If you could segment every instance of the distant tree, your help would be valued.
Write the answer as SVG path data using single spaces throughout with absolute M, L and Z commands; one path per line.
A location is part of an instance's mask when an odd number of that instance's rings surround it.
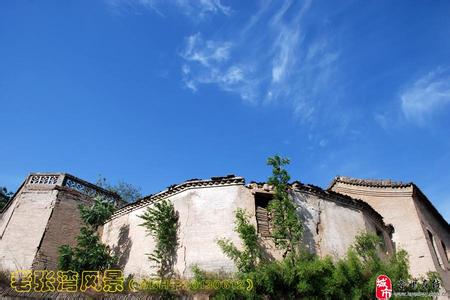
M 114 206 L 109 202 L 97 197 L 92 205 L 88 207 L 80 205 L 79 207 L 81 219 L 84 223 L 77 238 L 77 244 L 74 248 L 68 245 L 64 245 L 59 248 L 58 268 L 62 270 L 71 270 L 79 272 L 86 270 L 96 270 L 101 271 L 109 268 L 117 264 L 117 258 L 111 254 L 109 247 L 101 243 L 100 239 L 97 233 L 97 229 L 101 225 L 111 216 L 114 211 Z
M 129 183 L 127 183 L 123 181 L 119 181 L 117 184 L 113 185 L 108 182 L 106 178 L 105 178 L 100 175 L 98 181 L 97 179 L 96 185 L 97 185 L 105 189 L 115 193 L 119 195 L 122 199 L 123 200 L 130 203 L 134 202 L 140 198 L 142 197 L 142 195 L 140 191 L 141 189 Z
M 9 191 L 8 191 L 6 187 L 0 187 L 0 210 L 6 205 L 13 195 L 13 192 Z

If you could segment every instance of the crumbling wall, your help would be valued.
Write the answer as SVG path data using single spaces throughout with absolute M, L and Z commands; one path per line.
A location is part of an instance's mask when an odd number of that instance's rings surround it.
M 394 228 L 394 232 L 392 238 L 396 249 L 404 249 L 409 253 L 410 271 L 413 276 L 425 275 L 427 271 L 434 270 L 434 264 L 431 258 L 430 252 L 417 210 L 412 197 L 413 190 L 413 186 L 391 187 L 377 187 L 347 184 L 342 182 L 338 182 L 331 188 L 336 192 L 350 196 L 354 198 L 361 199 L 369 204 L 384 217 L 385 223 L 392 224 Z
M 247 188 L 241 185 L 239 186 L 227 186 L 211 188 L 194 189 L 182 194 L 177 195 L 171 199 L 180 215 L 180 247 L 178 251 L 178 257 L 177 268 L 182 276 L 191 276 L 191 267 L 195 264 L 205 270 L 229 272 L 233 272 L 236 270 L 233 262 L 225 256 L 217 244 L 217 240 L 221 238 L 227 238 L 237 245 L 241 245 L 241 241 L 234 229 L 235 229 L 235 213 L 238 208 L 243 208 L 253 217 L 255 213 L 254 198 Z M 253 219 L 253 226 L 257 222 Z
M 425 204 L 427 200 L 423 198 L 425 197 L 420 191 L 415 191 L 413 198 L 420 218 L 424 234 L 426 238 L 426 243 L 430 251 L 424 254 L 426 256 L 433 262 L 434 269 L 429 266 L 431 271 L 434 271 L 438 272 L 443 282 L 444 287 L 448 291 L 450 291 L 450 265 L 449 261 L 450 251 L 450 239 L 449 224 L 445 224 L 445 220 L 437 217 L 430 206 Z
M 230 272 L 235 271 L 234 263 L 224 255 L 216 243 L 219 238 L 230 238 L 235 244 L 240 245 L 240 239 L 234 231 L 235 212 L 238 207 L 246 209 L 249 213 L 254 215 L 254 199 L 248 189 L 240 185 L 205 188 L 193 188 L 174 195 L 168 198 L 174 205 L 179 214 L 179 236 L 180 246 L 177 253 L 177 261 L 174 269 L 180 276 L 187 277 L 191 276 L 191 266 L 196 265 L 207 271 L 219 271 Z M 148 276 L 154 273 L 153 265 L 146 256 L 154 250 L 154 241 L 145 231 L 144 227 L 138 225 L 144 221 L 138 217 L 145 212 L 147 206 L 145 206 L 111 220 L 103 226 L 102 240 L 113 249 L 127 248 L 127 254 L 123 261 L 125 274 L 134 274 L 138 276 Z M 129 238 L 122 237 L 122 241 L 130 240 L 127 245 L 119 243 L 121 232 Z
M 24 187 L 16 197 L 6 211 L 0 217 L 1 226 L 0 239 L 0 268 L 4 270 L 29 269 L 30 270 L 48 221 L 52 213 L 56 200 L 58 192 L 50 187 L 37 189 L 32 187 Z
M 377 229 L 386 236 L 389 234 L 380 225 L 376 225 L 376 221 L 372 220 L 370 216 L 360 209 L 334 201 L 331 197 L 326 197 L 304 191 L 297 191 L 292 193 L 293 199 L 298 205 L 299 216 L 304 226 L 303 243 L 309 251 L 323 257 L 329 255 L 336 259 L 345 255 L 349 247 L 354 244 L 356 235 L 367 232 L 376 233 Z M 386 243 L 390 244 L 389 237 Z
M 58 192 L 53 210 L 53 212 L 49 218 L 35 257 L 33 264 L 33 269 L 57 269 L 57 265 L 59 253 L 58 248 L 63 245 L 76 246 L 76 238 L 79 234 L 82 223 L 79 212 L 78 205 L 85 205 L 92 203 L 92 199 L 76 191 L 71 190 L 67 188 L 56 186 Z
M 201 188 L 192 188 L 167 197 L 174 205 L 179 214 L 179 230 L 180 246 L 177 252 L 177 260 L 175 266 L 175 270 L 180 277 L 192 277 L 191 269 L 193 265 L 197 265 L 204 270 L 214 272 L 232 272 L 236 270 L 233 262 L 225 256 L 217 244 L 218 238 L 228 238 L 237 245 L 241 246 L 241 240 L 235 231 L 235 212 L 237 208 L 244 208 L 250 216 L 252 224 L 256 227 L 255 208 L 255 189 L 246 187 L 242 185 L 203 187 Z M 299 214 L 304 224 L 304 231 L 303 242 L 312 252 L 322 256 L 330 255 L 337 258 L 346 254 L 347 250 L 354 242 L 356 235 L 363 232 L 376 232 L 377 228 L 387 235 L 386 228 L 381 220 L 375 221 L 365 212 L 360 209 L 334 201 L 331 196 L 325 196 L 303 191 L 297 191 L 292 194 L 295 201 L 299 206 Z M 129 210 L 116 216 L 104 225 L 101 239 L 112 248 L 121 260 L 121 265 L 124 269 L 125 274 L 133 274 L 138 277 L 154 274 L 153 264 L 148 260 L 147 254 L 153 252 L 155 244 L 151 236 L 147 235 L 144 227 L 139 226 L 144 221 L 138 217 L 143 214 L 151 202 L 145 205 L 139 205 L 133 210 Z M 266 255 L 272 258 L 278 259 L 282 257 L 281 251 L 275 248 L 273 241 L 269 238 L 264 238 L 263 243 L 266 248 Z
M 112 201 L 117 204 L 121 203 L 119 196 L 68 174 L 58 173 L 32 173 L 26 179 L 5 210 L 0 215 L 0 268 L 12 270 L 21 269 L 56 269 L 57 265 L 58 251 L 59 246 L 65 244 L 74 245 L 82 222 L 79 216 L 78 204 L 91 203 L 94 196 L 101 196 Z

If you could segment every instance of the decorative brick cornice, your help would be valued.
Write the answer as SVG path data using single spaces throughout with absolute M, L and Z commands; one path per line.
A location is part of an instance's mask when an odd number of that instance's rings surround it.
M 90 183 L 72 175 L 65 173 L 31 173 L 25 182 L 25 187 L 46 188 L 56 186 L 66 187 L 73 190 L 77 191 L 83 194 L 92 198 L 99 196 L 108 199 L 114 203 L 118 206 L 123 206 L 124 202 L 119 195 L 113 192 L 104 189 L 94 184 Z
M 94 184 L 90 183 L 72 175 L 65 173 L 30 173 L 28 176 L 4 208 L 0 210 L 0 213 L 5 212 L 11 204 L 16 196 L 23 190 L 47 190 L 65 188 L 65 190 L 72 190 L 92 198 L 99 196 L 109 200 L 118 207 L 124 206 L 126 202 L 122 200 L 118 194 L 104 189 Z
M 370 187 L 389 188 L 400 188 L 411 187 L 413 183 L 411 182 L 408 183 L 402 182 L 393 181 L 389 179 L 383 179 L 379 180 L 375 179 L 360 179 L 351 177 L 343 176 L 336 176 L 333 180 L 328 188 L 329 191 L 336 183 L 343 183 L 351 185 L 360 186 Z
M 413 190 L 412 186 L 407 188 L 386 188 L 366 189 L 365 187 L 361 186 L 337 185 L 328 191 L 333 191 L 342 194 L 350 194 L 357 198 L 362 196 L 383 197 L 389 198 L 406 197 L 411 197 Z
M 232 175 L 228 175 L 221 177 L 213 177 L 210 179 L 205 180 L 195 179 L 188 180 L 182 183 L 169 186 L 167 189 L 156 194 L 149 195 L 125 206 L 116 211 L 111 217 L 110 220 L 131 212 L 154 202 L 165 199 L 169 197 L 190 189 L 206 188 L 215 187 L 235 185 L 245 185 L 245 178 Z

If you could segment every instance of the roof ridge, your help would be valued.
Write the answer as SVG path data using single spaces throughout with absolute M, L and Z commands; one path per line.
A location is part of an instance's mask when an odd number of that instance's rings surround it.
M 148 195 L 124 206 L 114 212 L 110 219 L 113 219 L 130 212 L 143 206 L 154 201 L 164 199 L 170 196 L 192 188 L 201 187 L 211 187 L 221 185 L 228 185 L 245 184 L 245 178 L 240 176 L 236 176 L 233 174 L 222 176 L 212 177 L 208 179 L 190 179 L 182 182 L 178 184 L 174 184 L 169 186 L 164 190 L 157 193 Z
M 358 178 L 347 176 L 341 176 L 337 175 L 333 180 L 328 188 L 330 189 L 338 182 L 354 185 L 374 187 L 393 187 L 397 188 L 404 187 L 409 187 L 413 185 L 413 183 L 409 182 L 395 181 L 391 179 L 374 179 L 362 178 Z

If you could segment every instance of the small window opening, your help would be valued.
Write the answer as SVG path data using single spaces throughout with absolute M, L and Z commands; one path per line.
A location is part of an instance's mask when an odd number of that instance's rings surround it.
M 270 226 L 271 218 L 270 213 L 268 209 L 268 205 L 270 201 L 273 197 L 273 195 L 269 193 L 255 193 L 255 206 L 257 225 L 257 229 L 258 233 L 263 237 L 271 237 L 271 224 Z

